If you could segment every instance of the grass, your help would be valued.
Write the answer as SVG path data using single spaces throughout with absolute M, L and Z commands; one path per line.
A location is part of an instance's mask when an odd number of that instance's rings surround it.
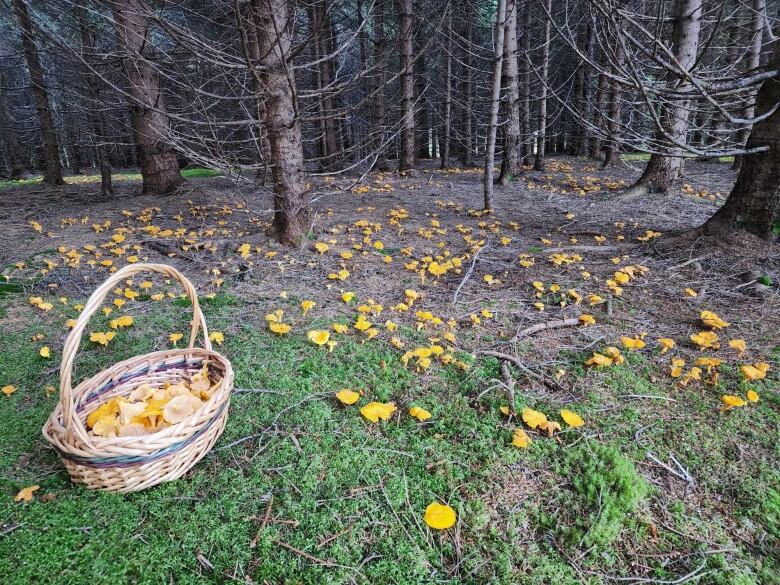
M 725 419 L 720 434 L 709 431 L 696 398 L 685 404 L 686 418 L 662 416 L 643 434 L 662 459 L 673 450 L 694 468 L 704 487 L 701 498 L 728 501 L 733 518 L 719 504 L 694 511 L 683 495 L 650 486 L 642 471 L 645 447 L 636 443 L 636 430 L 649 412 L 616 397 L 630 393 L 665 393 L 650 380 L 647 358 L 631 355 L 627 364 L 596 377 L 573 367 L 573 376 L 591 376 L 588 393 L 574 407 L 589 422 L 583 430 L 560 433 L 557 440 L 537 438 L 530 449 L 521 451 L 510 445 L 513 424 L 498 412 L 506 398 L 494 391 L 474 400 L 499 372 L 496 360 L 477 361 L 468 372 L 437 366 L 421 377 L 399 364 L 399 353 L 376 341 L 364 344 L 344 338 L 331 354 L 305 342 L 303 331 L 330 325 L 314 317 L 289 337 L 272 336 L 263 325 L 263 314 L 227 292 L 202 302 L 211 329 L 226 332 L 221 350 L 234 364 L 237 388 L 270 390 L 234 394 L 227 428 L 216 449 L 181 480 L 127 496 L 89 491 L 71 484 L 54 452 L 44 443 L 39 430 L 58 399 L 43 390 L 57 381 L 57 350 L 65 336 L 60 324 L 76 312 L 60 305 L 42 320 L 16 290 L 1 296 L 0 384 L 13 383 L 19 391 L 0 400 L 0 433 L 5 439 L 0 462 L 0 580 L 4 583 L 200 583 L 233 580 L 276 583 L 551 583 L 603 583 L 598 575 L 578 573 L 578 568 L 625 576 L 633 574 L 629 552 L 638 548 L 660 554 L 688 549 L 692 566 L 651 562 L 658 579 L 674 579 L 706 558 L 709 583 L 764 583 L 778 566 L 752 549 L 769 550 L 778 543 L 778 473 L 769 463 L 746 468 L 733 451 L 735 435 L 747 448 L 776 450 L 777 415 L 767 403 Z M 167 346 L 168 333 L 187 330 L 190 303 L 177 300 L 163 303 L 138 302 L 132 311 L 137 321 L 104 349 L 85 342 L 76 360 L 76 380 L 114 362 Z M 415 403 L 433 412 L 425 425 L 405 416 L 374 426 L 361 419 L 357 407 L 342 407 L 330 395 L 344 386 L 366 390 L 366 400 L 395 400 L 402 411 Z M 653 510 L 672 521 L 679 532 L 698 535 L 739 551 L 728 559 L 703 555 L 698 543 L 663 530 L 654 541 L 649 533 Z M 447 501 L 459 514 L 458 530 L 432 534 L 422 523 L 423 511 L 431 501 Z M 765 540 L 749 546 L 735 538 L 730 525 L 738 517 L 753 525 Z M 553 414 L 559 407 L 519 391 L 517 407 L 531 406 Z M 33 502 L 17 505 L 11 498 L 22 487 L 33 484 L 42 486 Z M 42 342 L 51 345 L 55 359 L 45 360 L 36 353 Z M 271 521 L 261 532 L 258 525 L 272 495 Z M 96 315 L 90 329 L 106 330 L 108 318 Z M 226 449 L 230 443 L 265 430 L 263 436 Z M 287 545 L 327 562 L 329 567 L 290 551 Z M 282 307 L 292 315 L 298 302 L 291 297 Z M 581 355 L 567 355 L 570 363 L 581 363 Z M 46 341 L 30 341 L 41 332 Z
M 213 169 L 198 167 L 181 169 L 181 175 L 187 179 L 212 177 L 221 175 L 221 172 Z M 95 175 L 72 175 L 64 177 L 65 184 L 75 184 L 100 183 L 102 177 L 99 174 Z M 34 178 L 11 181 L 10 180 L 0 181 L 0 189 L 37 185 L 42 183 L 42 177 L 34 177 Z M 122 182 L 134 182 L 143 180 L 140 171 L 136 173 L 112 173 L 112 180 Z

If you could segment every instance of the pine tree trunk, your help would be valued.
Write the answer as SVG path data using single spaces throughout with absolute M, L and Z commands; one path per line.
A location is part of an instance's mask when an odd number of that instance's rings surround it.
M 746 144 L 748 149 L 764 146 L 769 146 L 767 151 L 744 156 L 743 162 L 735 184 L 724 206 L 709 220 L 703 226 L 704 231 L 711 234 L 722 234 L 738 229 L 744 229 L 764 239 L 777 239 L 780 234 L 780 110 L 775 110 L 771 116 L 754 124 Z M 774 78 L 764 81 L 758 93 L 754 112 L 759 116 L 768 112 L 780 102 L 780 74 Z M 770 68 L 780 69 L 780 42 L 775 42 Z
M 375 40 L 374 55 L 375 66 L 377 69 L 373 109 L 374 125 L 373 132 L 376 137 L 374 144 L 374 150 L 376 154 L 375 168 L 380 171 L 389 171 L 386 148 L 384 146 L 386 129 L 385 122 L 385 96 L 384 91 L 386 76 L 385 54 L 386 44 L 386 38 L 384 32 L 384 8 L 385 0 L 375 0 L 374 9 L 374 20 L 373 24 Z
M 168 194 L 175 190 L 183 180 L 180 174 L 176 153 L 170 144 L 169 123 L 158 75 L 151 63 L 154 51 L 143 0 L 112 0 L 112 10 L 117 29 L 118 43 L 122 56 L 124 72 L 127 78 L 131 100 L 130 111 L 143 183 L 143 193 Z
M 44 177 L 44 183 L 51 185 L 64 185 L 59 149 L 48 91 L 40 58 L 37 47 L 34 41 L 32 24 L 27 7 L 26 0 L 13 0 L 14 11 L 19 22 L 23 49 L 31 80 L 32 90 L 35 101 L 41 129 L 45 162 Z
M 415 126 L 416 133 L 415 142 L 415 160 L 430 159 L 430 134 L 428 108 L 428 104 L 425 93 L 427 82 L 427 65 L 425 52 L 420 50 L 426 42 L 421 37 L 424 33 L 424 27 L 421 22 L 416 32 L 414 51 L 417 56 L 415 60 L 414 85 L 415 85 L 414 94 L 417 102 Z
M 517 0 L 508 0 L 506 15 L 503 68 L 505 73 L 506 84 L 504 134 L 504 153 L 498 182 L 505 185 L 511 177 L 517 177 L 523 173 L 522 160 L 522 138 L 520 124 L 520 100 L 518 80 L 517 31 Z
M 585 61 L 579 64 L 576 74 L 577 84 L 579 89 L 577 98 L 579 105 L 578 109 L 580 116 L 586 120 L 590 121 L 592 114 L 589 67 Z M 589 132 L 583 124 L 574 119 L 574 130 L 572 140 L 572 151 L 575 156 L 583 157 L 587 155 L 590 136 Z M 589 22 L 585 26 L 584 37 L 585 45 L 584 50 L 587 56 L 592 58 L 594 38 L 593 29 Z
M 464 166 L 469 167 L 473 166 L 473 126 L 472 122 L 473 110 L 473 58 L 472 53 L 473 31 L 473 11 L 470 3 L 466 4 L 466 23 L 464 55 L 463 90 L 464 109 L 462 113 L 463 123 L 463 134 L 462 138 L 463 156 L 462 161 Z
M 605 125 L 605 117 L 603 113 L 605 109 L 609 90 L 609 81 L 606 74 L 602 73 L 599 76 L 597 89 L 596 104 L 593 114 L 592 122 L 600 131 L 595 133 L 588 146 L 588 158 L 596 160 L 600 158 L 603 143 L 601 133 L 604 129 Z M 601 65 L 606 60 L 602 58 Z
M 685 72 L 690 71 L 696 61 L 698 49 L 702 12 L 702 0 L 677 0 L 672 40 L 674 55 L 679 66 Z M 666 192 L 681 173 L 683 148 L 673 146 L 670 157 L 660 154 L 652 154 L 641 177 L 625 194 L 636 197 L 651 192 Z M 685 144 L 690 110 L 690 101 L 681 99 L 666 108 L 662 121 L 663 131 L 657 130 L 657 138 L 659 142 L 666 142 L 665 134 L 678 144 Z M 678 73 L 668 72 L 669 83 L 678 83 L 678 90 L 682 91 L 691 86 Z
M 69 158 L 71 173 L 75 175 L 81 174 L 82 158 L 80 139 L 78 128 L 75 124 L 71 123 L 66 125 L 66 135 L 68 143 Z M 72 114 L 66 110 L 65 113 L 66 117 L 71 120 L 73 119 Z
M 530 4 L 531 0 L 525 0 L 523 7 L 523 13 L 521 43 L 519 62 L 520 83 L 522 87 L 522 96 L 520 112 L 521 119 L 522 161 L 522 165 L 530 165 L 533 157 L 533 138 L 531 134 L 531 123 L 530 119 L 531 115 L 530 104 L 530 65 L 528 60 L 530 57 Z
M 442 117 L 443 121 L 440 136 L 440 168 L 443 169 L 447 168 L 449 164 L 452 115 L 452 100 L 451 96 L 452 74 L 452 33 L 451 29 L 452 25 L 451 8 L 449 10 L 447 22 L 444 71 L 444 99 Z
M 551 27 L 550 18 L 545 14 L 544 32 L 543 39 L 541 71 L 540 75 L 541 81 L 541 86 L 539 98 L 539 129 L 537 137 L 537 150 L 534 165 L 534 169 L 538 171 L 544 171 L 546 166 L 545 155 L 545 149 L 547 125 L 547 86 L 549 67 L 549 59 L 550 37 Z M 552 0 L 544 0 L 545 10 L 550 13 L 552 5 Z
M 398 0 L 399 14 L 399 49 L 401 64 L 401 93 L 402 109 L 401 146 L 399 158 L 399 170 L 404 171 L 413 169 L 415 158 L 415 126 L 414 103 L 414 80 L 413 37 L 412 33 L 413 21 L 413 0 Z
M 748 53 L 745 65 L 746 71 L 754 71 L 759 67 L 761 55 L 764 25 L 764 16 L 766 9 L 766 0 L 753 0 L 751 14 L 751 35 L 748 47 Z M 755 109 L 753 97 L 751 94 L 748 98 L 751 104 L 745 109 L 744 118 L 749 119 L 755 115 Z M 739 144 L 744 144 L 748 136 L 750 129 L 744 128 L 739 131 L 737 140 Z M 732 167 L 735 170 L 739 170 L 742 163 L 743 157 L 737 154 L 734 159 Z
M 322 171 L 334 170 L 339 167 L 338 157 L 340 153 L 338 135 L 338 125 L 335 117 L 337 113 L 331 87 L 335 77 L 333 59 L 327 57 L 333 53 L 333 32 L 330 13 L 327 9 L 325 0 L 317 0 L 310 8 L 310 18 L 314 40 L 315 56 L 318 62 L 317 80 L 319 116 L 321 151 L 319 164 Z
M 619 143 L 619 134 L 622 106 L 622 87 L 617 81 L 613 81 L 611 85 L 607 126 L 608 139 L 606 143 L 604 160 L 602 165 L 602 169 L 619 164 L 620 160 Z M 618 43 L 615 52 L 615 58 L 617 62 L 612 71 L 616 74 L 622 66 L 624 58 L 624 49 L 622 43 Z M 608 83 L 608 77 L 603 75 L 603 82 Z
M 90 25 L 84 4 L 75 4 L 74 7 L 76 19 L 79 25 L 82 58 L 86 64 L 86 69 L 84 74 L 87 97 L 91 103 L 89 110 L 89 122 L 92 129 L 98 165 L 101 173 L 101 196 L 106 197 L 113 195 L 112 172 L 105 131 L 105 124 L 103 114 L 98 108 L 100 97 L 100 86 L 96 75 L 93 71 L 94 63 L 94 34 L 93 29 Z
M 248 7 L 248 13 L 246 17 L 242 17 L 240 12 L 235 15 L 241 19 L 238 28 L 245 46 L 244 50 L 248 69 L 251 75 L 251 85 L 254 96 L 254 102 L 257 125 L 249 130 L 255 144 L 255 152 L 259 152 L 262 165 L 258 167 L 255 173 L 255 183 L 264 186 L 269 179 L 271 160 L 271 154 L 266 122 L 267 113 L 265 108 L 266 104 L 263 96 L 264 88 L 261 77 L 260 64 L 262 56 L 271 48 L 265 45 L 267 39 L 263 36 L 258 36 L 258 30 L 262 29 L 258 19 L 257 2 L 251 2 Z
M 8 176 L 11 180 L 18 180 L 24 178 L 25 172 L 24 162 L 21 156 L 20 146 L 16 134 L 6 102 L 6 92 L 7 82 L 5 76 L 0 75 L 0 130 L 5 147 Z
M 261 57 L 261 80 L 265 93 L 257 99 L 265 98 L 266 122 L 271 155 L 274 201 L 273 229 L 277 240 L 288 245 L 297 245 L 310 226 L 310 215 L 308 197 L 305 185 L 303 151 L 300 119 L 297 113 L 297 96 L 291 51 L 293 28 L 289 22 L 293 17 L 290 0 L 253 0 L 257 23 L 260 28 L 256 32 L 261 46 L 268 47 Z
M 492 80 L 491 99 L 489 119 L 486 136 L 485 157 L 483 184 L 484 210 L 493 210 L 493 183 L 496 139 L 500 101 L 501 79 L 502 66 L 504 55 L 504 43 L 507 8 L 507 0 L 499 0 L 496 15 L 494 37 L 494 48 Z

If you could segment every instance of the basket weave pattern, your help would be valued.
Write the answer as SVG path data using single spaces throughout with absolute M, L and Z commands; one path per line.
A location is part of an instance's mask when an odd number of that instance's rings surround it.
M 162 264 L 133 264 L 125 267 L 115 273 L 95 291 L 86 304 L 65 343 L 60 371 L 60 400 L 43 428 L 43 435 L 57 450 L 74 483 L 82 484 L 89 488 L 118 492 L 138 491 L 181 477 L 209 451 L 224 430 L 234 378 L 231 364 L 225 357 L 213 350 L 194 286 L 175 268 Z M 89 318 L 99 309 L 108 293 L 133 275 L 149 271 L 160 273 L 179 282 L 192 303 L 193 315 L 188 348 L 160 351 L 132 358 L 116 364 L 72 388 L 73 363 Z M 194 413 L 180 422 L 148 435 L 112 437 L 99 437 L 89 434 L 86 425 L 86 416 L 100 405 L 118 396 L 125 396 L 142 383 L 155 388 L 189 379 L 201 370 L 207 363 L 212 384 L 217 384 L 210 398 Z M 202 329 L 203 349 L 193 346 Z

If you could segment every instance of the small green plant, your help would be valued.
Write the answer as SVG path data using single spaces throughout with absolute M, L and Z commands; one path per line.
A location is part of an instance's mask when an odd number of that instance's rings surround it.
M 757 280 L 757 282 L 763 285 L 768 286 L 772 286 L 773 282 L 771 278 L 767 275 L 761 275 Z

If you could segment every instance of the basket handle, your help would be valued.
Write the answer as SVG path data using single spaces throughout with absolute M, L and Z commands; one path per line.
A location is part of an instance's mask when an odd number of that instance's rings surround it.
M 83 332 L 90 318 L 101 306 L 105 298 L 120 282 L 141 272 L 156 272 L 176 280 L 180 283 L 192 304 L 193 312 L 189 348 L 193 348 L 200 328 L 203 330 L 203 345 L 206 350 L 211 351 L 212 347 L 204 317 L 198 301 L 196 290 L 191 282 L 180 272 L 171 266 L 164 264 L 150 264 L 143 263 L 127 265 L 110 276 L 90 297 L 80 314 L 72 330 L 65 341 L 60 369 L 60 400 L 63 412 L 63 422 L 68 433 L 79 424 L 75 411 L 75 405 L 72 386 L 72 379 L 74 359 L 80 345 Z

